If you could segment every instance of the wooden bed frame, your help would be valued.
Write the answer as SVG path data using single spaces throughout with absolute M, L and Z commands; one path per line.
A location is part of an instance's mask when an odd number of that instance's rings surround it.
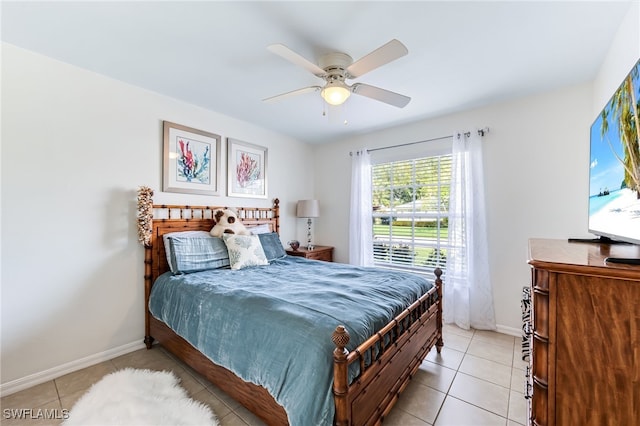
M 439 354 L 443 345 L 442 334 L 442 285 L 440 269 L 435 269 L 435 286 L 388 324 L 350 353 L 345 349 L 350 337 L 342 326 L 338 326 L 331 338 L 336 347 L 333 354 L 334 362 L 334 378 L 333 389 L 335 404 L 334 424 L 339 426 L 379 425 L 388 414 L 429 351 L 435 345 Z M 151 289 L 157 277 L 168 270 L 162 235 L 169 232 L 192 230 L 210 230 L 214 224 L 213 213 L 222 207 L 171 205 L 153 205 L 152 233 L 150 243 L 145 245 L 145 344 L 149 350 L 155 340 L 172 353 L 270 425 L 288 425 L 286 412 L 263 387 L 243 381 L 230 371 L 213 363 L 193 346 L 151 315 L 148 308 Z M 269 224 L 272 230 L 279 233 L 279 200 L 275 199 L 272 208 L 235 208 L 241 221 L 247 226 Z M 351 384 L 348 380 L 348 367 L 355 362 L 359 362 L 360 374 Z M 364 359 L 374 359 L 371 364 Z

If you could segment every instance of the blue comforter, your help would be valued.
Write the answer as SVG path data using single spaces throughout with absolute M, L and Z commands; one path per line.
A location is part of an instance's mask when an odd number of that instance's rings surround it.
M 220 269 L 176 276 L 166 273 L 159 277 L 153 288 L 150 300 L 150 311 L 215 363 L 228 369 L 244 380 L 265 387 L 286 412 L 291 426 L 332 425 L 334 409 L 332 390 L 333 365 L 331 336 L 337 325 L 344 325 L 352 336 L 348 347 L 351 351 L 432 287 L 431 283 L 417 275 L 387 270 L 308 260 L 300 257 L 287 256 L 272 262 L 269 266 L 252 267 L 240 270 Z

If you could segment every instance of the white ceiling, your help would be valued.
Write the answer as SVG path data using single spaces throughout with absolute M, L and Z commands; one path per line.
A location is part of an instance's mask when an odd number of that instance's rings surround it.
M 331 2 L 238 2 L 1 2 L 2 40 L 107 76 L 280 132 L 310 143 L 318 143 L 414 121 L 593 80 L 632 1 L 513 1 Z M 412 100 L 403 110 L 355 94 L 339 109 L 323 116 L 323 105 L 319 93 L 308 93 L 269 104 L 261 99 L 302 87 L 321 84 L 321 79 L 266 50 L 267 45 L 280 42 L 315 63 L 322 54 L 337 51 L 347 53 L 356 60 L 394 38 L 404 42 L 410 54 L 354 80 L 410 96 Z

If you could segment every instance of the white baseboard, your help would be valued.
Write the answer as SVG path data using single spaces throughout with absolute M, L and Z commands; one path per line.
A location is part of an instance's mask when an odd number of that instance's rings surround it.
M 146 347 L 142 341 L 137 341 L 99 353 L 95 354 L 36 373 L 5 383 L 0 384 L 0 396 L 3 397 L 11 394 L 54 379 L 75 371 L 106 361 L 117 357 Z
M 497 332 L 518 337 L 522 337 L 522 330 L 523 329 L 510 327 L 498 324 L 497 326 L 496 324 Z

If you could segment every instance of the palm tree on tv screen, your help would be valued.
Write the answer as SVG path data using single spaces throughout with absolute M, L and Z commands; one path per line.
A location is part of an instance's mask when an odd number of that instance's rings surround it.
M 640 60 L 614 94 L 609 104 L 603 110 L 601 115 L 602 119 L 601 134 L 604 139 L 609 129 L 609 120 L 617 125 L 623 149 L 623 158 L 619 157 L 608 138 L 606 138 L 614 154 L 624 167 L 625 172 L 624 179 L 624 185 L 636 192 L 636 196 L 640 199 L 640 118 L 639 114 L 640 106 L 637 98 L 640 68 Z

